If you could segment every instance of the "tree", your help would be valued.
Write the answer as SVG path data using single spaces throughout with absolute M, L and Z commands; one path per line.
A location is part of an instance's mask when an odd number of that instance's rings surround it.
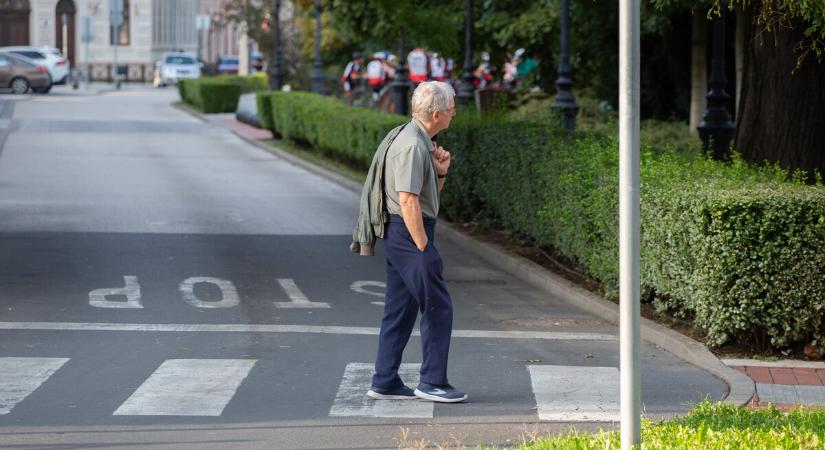
M 718 14 L 721 8 L 726 7 L 739 12 L 738 17 L 746 19 L 741 23 L 744 45 L 741 89 L 736 121 L 735 148 L 748 160 L 756 163 L 777 162 L 788 170 L 800 169 L 807 172 L 809 181 L 814 181 L 816 173 L 825 173 L 825 91 L 825 63 L 822 58 L 825 45 L 825 2 L 805 0 L 711 0 L 693 2 L 696 7 L 710 8 L 710 14 Z M 652 0 L 662 10 L 686 0 Z
M 761 5 L 750 5 L 741 0 L 730 3 L 744 9 L 744 16 L 751 18 L 745 24 L 745 45 L 742 89 L 736 124 L 735 146 L 747 160 L 759 163 L 764 161 L 777 162 L 788 170 L 801 169 L 807 172 L 809 181 L 814 181 L 816 173 L 825 174 L 825 64 L 822 51 L 825 38 L 825 2 L 781 0 L 764 0 Z

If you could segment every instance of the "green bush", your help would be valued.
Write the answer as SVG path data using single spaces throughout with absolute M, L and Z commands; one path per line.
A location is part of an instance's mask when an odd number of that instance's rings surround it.
M 243 93 L 262 91 L 268 89 L 268 82 L 265 74 L 257 73 L 249 76 L 222 75 L 179 81 L 178 88 L 182 101 L 193 106 L 206 113 L 234 112 L 237 107 L 239 97 Z
M 350 108 L 336 99 L 306 92 L 269 92 L 259 95 L 260 99 L 269 98 L 270 105 L 267 113 L 271 116 L 267 123 L 260 114 L 261 123 L 274 130 L 284 138 L 306 143 L 354 162 L 366 170 L 377 147 L 383 138 L 391 129 L 407 120 L 403 117 L 360 108 Z
M 751 168 L 735 157 L 732 164 L 718 163 L 689 152 L 652 147 L 645 141 L 641 150 L 641 276 L 645 291 L 654 293 L 654 306 L 684 317 L 707 334 L 709 345 L 720 345 L 730 340 L 751 340 L 780 347 L 814 338 L 821 348 L 825 334 L 825 208 L 825 188 L 788 180 L 780 168 Z M 442 212 L 451 219 L 480 221 L 505 229 L 514 236 L 557 251 L 601 283 L 606 297 L 616 299 L 618 291 L 618 143 L 615 137 L 589 133 L 566 133 L 545 119 L 463 116 L 458 116 L 451 127 L 439 135 L 439 143 L 450 150 L 455 157 L 442 198 Z M 365 170 L 385 133 L 407 119 L 360 108 L 350 108 L 333 99 L 307 93 L 266 93 L 270 102 L 271 126 L 286 139 L 301 141 L 354 161 Z

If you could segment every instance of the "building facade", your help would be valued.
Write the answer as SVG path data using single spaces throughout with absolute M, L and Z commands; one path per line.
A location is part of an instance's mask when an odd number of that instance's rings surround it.
M 18 45 L 50 46 L 59 48 L 70 61 L 73 67 L 80 68 L 84 73 L 90 70 L 94 79 L 106 79 L 112 76 L 116 48 L 118 65 L 129 80 L 150 80 L 155 63 L 165 51 L 186 51 L 195 54 L 198 50 L 198 32 L 195 21 L 199 10 L 199 0 L 123 0 L 123 20 L 116 37 L 113 31 L 109 0 L 0 0 L 0 46 Z

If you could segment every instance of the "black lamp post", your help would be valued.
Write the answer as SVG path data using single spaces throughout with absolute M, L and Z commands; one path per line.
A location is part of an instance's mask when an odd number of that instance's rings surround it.
M 726 90 L 727 81 L 725 73 L 725 56 L 724 51 L 725 29 L 725 12 L 722 8 L 721 15 L 714 20 L 713 29 L 713 52 L 711 72 L 708 84 L 709 88 L 707 96 L 707 107 L 702 121 L 697 128 L 703 143 L 703 148 L 705 152 L 711 151 L 712 159 L 717 160 L 722 160 L 726 158 L 729 145 L 734 133 L 735 128 L 731 120 L 731 116 L 726 108 L 730 97 Z
M 315 47 L 315 54 L 313 66 L 311 74 L 311 79 L 312 91 L 321 94 L 326 94 L 327 92 L 325 84 L 325 75 L 321 53 L 321 15 L 322 11 L 321 0 L 315 0 L 316 20 Z
M 393 94 L 393 102 L 395 106 L 395 113 L 404 116 L 409 115 L 408 94 L 410 87 L 410 83 L 405 65 L 404 46 L 404 31 L 402 30 L 399 38 L 398 59 L 399 63 L 396 72 L 396 77 L 392 84 Z
M 280 16 L 281 0 L 273 0 L 273 14 L 271 20 L 274 27 L 275 40 L 274 43 L 274 51 L 272 61 L 272 66 L 270 76 L 270 89 L 274 91 L 280 91 L 283 85 L 282 54 L 280 28 Z
M 467 0 L 465 24 L 465 49 L 463 71 L 462 76 L 457 95 L 459 103 L 466 106 L 472 103 L 474 99 L 473 70 L 473 43 L 472 39 L 473 17 L 473 0 Z
M 551 108 L 561 111 L 563 118 L 563 124 L 564 128 L 571 131 L 575 129 L 576 116 L 579 109 L 574 96 L 571 90 L 572 84 L 572 69 L 569 63 L 569 0 L 562 0 L 561 29 L 561 62 L 558 71 L 558 79 L 556 80 L 557 94 L 554 102 Z

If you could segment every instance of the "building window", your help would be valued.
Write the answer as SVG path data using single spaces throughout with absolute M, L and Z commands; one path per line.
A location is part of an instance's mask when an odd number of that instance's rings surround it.
M 123 0 L 123 22 L 119 29 L 118 38 L 118 46 L 128 46 L 130 43 L 130 0 Z M 110 23 L 110 45 L 114 45 L 114 25 Z

